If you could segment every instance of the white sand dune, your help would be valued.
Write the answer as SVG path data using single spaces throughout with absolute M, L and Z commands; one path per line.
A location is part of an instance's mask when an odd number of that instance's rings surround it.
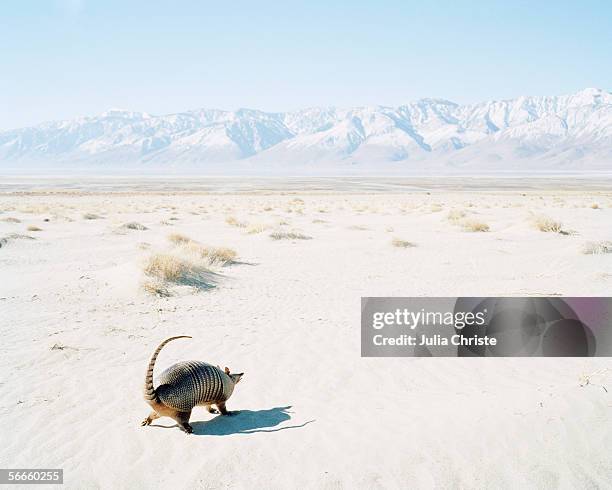
M 582 254 L 583 243 L 612 239 L 612 191 L 600 190 L 472 190 L 466 191 L 336 194 L 262 192 L 249 194 L 166 193 L 37 193 L 0 195 L 0 235 L 31 234 L 36 240 L 13 240 L 0 249 L 0 352 L 0 468 L 64 468 L 65 488 L 609 488 L 612 484 L 612 365 L 609 359 L 361 359 L 360 354 L 360 296 L 610 295 L 612 288 L 612 254 Z M 167 344 L 157 361 L 156 374 L 177 360 L 200 359 L 246 373 L 227 406 L 240 412 L 231 418 L 212 415 L 201 409 L 193 410 L 194 435 L 183 434 L 170 419 L 162 418 L 145 428 L 139 423 L 150 411 L 140 395 L 149 356 L 162 339 L 181 334 L 194 336 Z M 143 265 L 150 253 L 170 251 L 169 233 L 181 233 L 204 244 L 231 247 L 239 253 L 238 262 L 215 270 L 222 275 L 215 289 L 197 292 L 185 287 L 171 288 L 172 297 L 156 297 L 142 291 Z M 490 232 L 468 232 L 447 217 L 450 210 L 462 210 L 467 218 L 489 224 Z M 569 235 L 539 232 L 531 223 L 533 213 L 561 221 Z M 272 240 L 268 235 L 275 230 L 299 231 L 312 240 Z M 226 216 L 268 227 L 257 234 L 226 223 Z M 394 237 L 414 242 L 416 247 L 400 248 L 390 245 Z M 145 225 L 147 230 L 116 230 L 130 221 Z M 86 212 L 96 213 L 103 219 L 83 220 Z M 41 232 L 25 232 L 28 225 L 39 225 Z

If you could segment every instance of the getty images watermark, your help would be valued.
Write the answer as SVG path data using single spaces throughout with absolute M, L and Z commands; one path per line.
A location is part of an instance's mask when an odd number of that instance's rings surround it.
M 363 357 L 428 357 L 432 356 L 483 357 L 527 356 L 539 357 L 592 356 L 612 356 L 612 298 L 563 298 L 557 297 L 515 298 L 450 297 L 430 298 L 371 298 L 362 298 L 361 311 L 361 353 Z

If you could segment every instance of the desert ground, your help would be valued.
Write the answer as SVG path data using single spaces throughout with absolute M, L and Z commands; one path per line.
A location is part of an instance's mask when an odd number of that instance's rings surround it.
M 612 361 L 608 358 L 548 359 L 360 358 L 360 297 L 365 296 L 506 296 L 541 295 L 610 296 L 612 291 L 612 181 L 455 179 L 442 184 L 439 180 L 196 180 L 150 181 L 101 179 L 92 181 L 4 179 L 0 185 L 0 435 L 0 468 L 64 468 L 64 489 L 236 488 L 610 488 L 612 484 Z M 157 359 L 156 374 L 178 360 L 197 359 L 246 372 L 227 405 L 238 414 L 226 418 L 197 408 L 192 415 L 193 435 L 182 433 L 169 418 L 160 418 L 147 428 L 139 424 L 150 411 L 141 396 L 148 359 L 161 340 L 174 335 L 192 335 L 168 344 Z

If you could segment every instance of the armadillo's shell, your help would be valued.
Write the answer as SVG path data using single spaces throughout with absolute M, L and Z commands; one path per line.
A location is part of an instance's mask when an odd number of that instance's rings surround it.
M 182 411 L 189 411 L 195 406 L 224 401 L 232 394 L 234 384 L 227 374 L 215 366 L 199 361 L 185 361 L 173 365 L 161 373 L 157 379 L 155 391 L 161 402 L 168 407 Z

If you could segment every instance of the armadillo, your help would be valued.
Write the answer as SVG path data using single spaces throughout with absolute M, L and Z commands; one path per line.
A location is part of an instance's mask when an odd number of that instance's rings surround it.
M 187 433 L 191 433 L 193 429 L 189 422 L 192 409 L 196 406 L 206 406 L 209 412 L 225 415 L 232 415 L 227 410 L 225 404 L 233 392 L 235 385 L 242 379 L 243 373 L 231 373 L 227 367 L 223 370 L 219 367 L 200 361 L 187 361 L 176 363 L 161 373 L 156 381 L 158 387 L 154 389 L 153 372 L 156 360 L 163 347 L 170 341 L 181 338 L 192 338 L 188 336 L 176 336 L 164 340 L 154 352 L 149 363 L 146 375 L 144 389 L 144 399 L 151 406 L 153 410 L 141 425 L 150 425 L 152 421 L 162 416 L 168 416 L 176 421 L 180 429 Z M 218 410 L 213 409 L 212 405 L 216 405 Z

